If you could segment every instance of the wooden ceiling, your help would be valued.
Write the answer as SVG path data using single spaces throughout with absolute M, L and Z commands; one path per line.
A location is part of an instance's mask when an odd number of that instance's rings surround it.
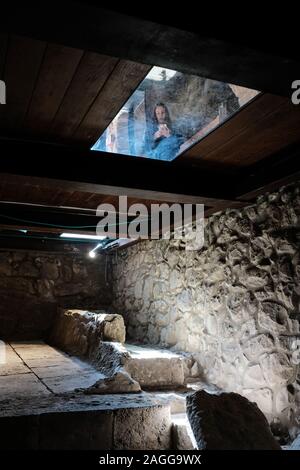
M 0 124 L 1 133 L 5 132 L 16 136 L 69 144 L 82 144 L 87 148 L 94 143 L 151 68 L 150 66 L 90 52 L 13 35 L 2 35 L 0 49 L 2 68 L 2 76 L 7 86 L 7 104 L 1 107 Z
M 215 167 L 240 168 L 248 167 L 283 149 L 289 145 L 300 142 L 300 107 L 293 105 L 289 98 L 266 94 L 261 94 L 234 116 L 187 151 L 179 159 L 205 162 Z
M 7 86 L 7 104 L 0 107 L 0 135 L 50 142 L 79 147 L 88 149 L 98 138 L 149 71 L 151 66 L 91 52 L 13 35 L 1 34 L 0 39 L 0 58 L 1 74 Z M 249 166 L 295 142 L 300 142 L 300 109 L 291 103 L 289 98 L 268 94 L 261 94 L 234 116 L 176 159 L 176 165 L 184 162 L 212 167 L 234 169 Z
M 0 137 L 2 148 L 0 175 L 0 201 L 42 205 L 46 207 L 69 207 L 80 210 L 95 210 L 101 202 L 117 204 L 117 195 L 123 192 L 129 195 L 129 205 L 135 202 L 183 202 L 188 201 L 205 203 L 207 215 L 228 207 L 239 207 L 256 197 L 258 187 L 263 189 L 266 183 L 261 175 L 266 171 L 272 176 L 273 166 L 282 177 L 277 178 L 277 187 L 291 177 L 284 163 L 292 155 L 295 162 L 300 148 L 300 106 L 292 105 L 290 97 L 271 94 L 266 89 L 239 112 L 196 144 L 170 163 L 95 153 L 91 158 L 90 148 L 150 70 L 152 66 L 145 45 L 145 62 L 132 60 L 135 55 L 128 46 L 125 54 L 120 43 L 120 56 L 114 56 L 95 51 L 95 47 L 87 48 L 70 47 L 69 43 L 61 44 L 4 31 L 0 36 L 0 78 L 5 81 L 7 90 L 7 104 L 0 107 Z M 10 142 L 23 142 L 23 153 L 7 171 L 7 165 L 15 159 L 6 151 Z M 45 158 L 45 163 L 34 159 L 31 146 L 32 142 L 47 146 L 47 150 L 39 152 L 39 159 Z M 49 146 L 53 155 L 53 161 L 56 171 L 49 170 Z M 25 165 L 19 165 L 22 156 L 35 170 L 27 170 Z M 83 152 L 82 157 L 76 156 L 70 161 L 71 150 Z M 58 168 L 59 161 L 70 169 L 69 173 Z M 135 169 L 140 177 L 137 184 L 133 176 Z M 62 157 L 56 159 L 58 148 Z M 155 57 L 155 46 L 150 55 Z M 254 177 L 259 173 L 259 184 Z M 254 196 L 243 197 L 245 192 Z M 128 163 L 128 175 L 124 162 Z M 53 185 L 49 179 L 55 178 Z

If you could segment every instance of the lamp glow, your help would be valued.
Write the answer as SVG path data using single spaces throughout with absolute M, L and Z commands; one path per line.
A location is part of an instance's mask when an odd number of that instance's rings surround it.
M 96 256 L 96 250 L 103 245 L 101 244 L 103 243 L 99 243 L 99 245 L 98 243 L 94 249 L 93 247 L 93 251 L 92 249 L 88 254 L 90 258 L 95 258 Z M 107 237 L 102 237 L 105 238 Z
M 86 234 L 67 233 L 63 233 L 59 235 L 61 236 L 59 237 L 66 238 L 75 238 L 79 239 L 96 240 L 102 240 L 106 238 L 105 236 L 90 235 Z

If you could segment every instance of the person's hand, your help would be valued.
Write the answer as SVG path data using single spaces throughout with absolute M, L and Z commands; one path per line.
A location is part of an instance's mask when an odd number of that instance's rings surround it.
M 170 129 L 168 128 L 166 124 L 164 124 L 161 129 L 160 131 L 162 136 L 166 137 L 170 137 L 171 133 Z
M 163 130 L 163 133 L 164 137 L 170 137 L 171 133 L 170 129 L 166 126 Z
M 159 130 L 155 132 L 154 137 L 155 140 L 159 139 L 163 134 L 162 134 L 161 130 Z

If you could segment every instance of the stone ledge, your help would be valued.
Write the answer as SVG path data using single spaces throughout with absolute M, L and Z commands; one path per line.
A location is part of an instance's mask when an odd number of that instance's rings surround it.
M 141 449 L 171 449 L 171 422 L 169 406 L 161 403 L 149 394 L 142 394 L 136 397 L 124 394 L 120 395 L 90 396 L 67 394 L 63 396 L 53 396 L 39 399 L 23 399 L 0 401 L 0 449 L 64 449 L 68 450 L 109 449 L 122 449 L 126 450 Z
M 90 356 L 94 350 L 98 348 L 100 341 L 108 341 L 124 343 L 126 334 L 123 316 L 116 314 L 110 314 L 103 310 L 88 311 L 73 309 L 60 310 L 60 311 L 49 338 L 50 343 L 54 344 L 69 353 L 82 356 Z

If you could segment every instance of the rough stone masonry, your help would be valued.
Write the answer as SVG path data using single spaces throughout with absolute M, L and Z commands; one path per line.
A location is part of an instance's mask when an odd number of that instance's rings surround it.
M 182 241 L 172 240 L 146 241 L 119 252 L 113 261 L 114 306 L 119 313 L 124 315 L 129 337 L 144 343 L 158 344 L 178 350 L 191 352 L 202 371 L 204 379 L 225 391 L 236 392 L 255 402 L 274 426 L 288 427 L 291 435 L 295 435 L 300 426 L 300 389 L 299 366 L 292 361 L 292 346 L 299 340 L 300 262 L 299 256 L 300 234 L 300 184 L 283 188 L 279 192 L 259 197 L 255 205 L 239 210 L 228 210 L 214 215 L 207 220 L 205 231 L 205 246 L 199 251 L 185 251 Z
M 105 271 L 106 261 L 104 256 L 98 256 L 96 261 L 88 258 L 85 252 L 55 252 L 15 250 L 2 250 L 0 256 L 0 339 L 19 339 L 23 340 L 44 339 L 48 333 L 58 312 L 58 307 L 78 308 L 82 307 L 95 309 L 111 304 L 111 288 L 107 281 L 107 277 Z

